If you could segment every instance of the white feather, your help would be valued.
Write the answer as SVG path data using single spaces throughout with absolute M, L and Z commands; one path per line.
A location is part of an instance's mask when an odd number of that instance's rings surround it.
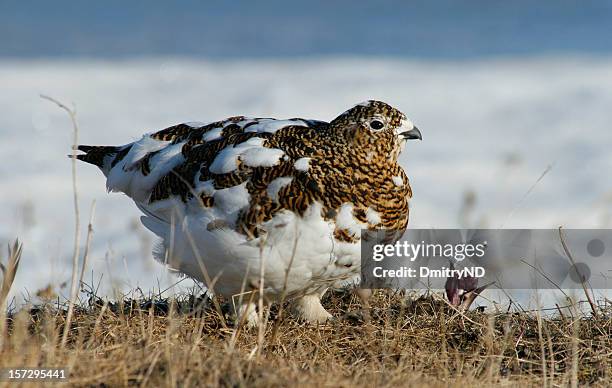
M 226 295 L 234 295 L 240 293 L 244 279 L 249 286 L 258 283 L 261 260 L 265 259 L 264 289 L 271 298 L 279 297 L 286 285 L 288 295 L 318 292 L 330 286 L 329 279 L 333 279 L 339 285 L 357 277 L 360 269 L 360 245 L 351 243 L 339 243 L 332 238 L 334 226 L 321 218 L 321 204 L 315 202 L 302 217 L 288 211 L 280 212 L 261 226 L 267 232 L 265 239 L 258 239 L 247 241 L 246 236 L 238 233 L 229 228 L 212 228 L 208 230 L 207 225 L 216 219 L 211 211 L 192 211 L 187 213 L 181 222 L 163 225 L 154 220 L 142 220 L 147 227 L 163 237 L 166 250 L 170 248 L 170 236 L 172 235 L 172 252 L 168 257 L 169 265 L 178 270 L 198 280 L 205 281 L 202 269 L 204 265 L 211 278 L 216 278 L 214 291 Z
M 377 212 L 373 209 L 370 206 L 366 211 L 366 218 L 369 224 L 373 225 L 377 225 L 381 223 L 381 218 L 378 212 Z
M 238 158 L 244 154 L 246 161 L 241 158 L 241 160 L 251 166 L 266 165 L 271 166 L 273 161 L 276 163 L 279 157 L 275 160 L 273 158 L 280 153 L 282 154 L 281 150 L 262 147 L 265 139 L 254 137 L 247 141 L 234 146 L 229 146 L 221 151 L 215 158 L 208 170 L 215 174 L 223 174 L 231 172 L 238 168 Z M 262 149 L 251 154 L 245 155 L 252 149 Z
M 214 193 L 214 201 L 215 205 L 214 208 L 217 209 L 228 218 L 234 218 L 231 216 L 238 211 L 249 205 L 250 196 L 246 188 L 247 181 L 239 185 L 219 190 Z
M 209 124 L 211 123 L 207 123 L 194 121 L 195 122 L 188 122 L 184 123 L 184 124 L 193 128 L 200 128 Z
M 294 168 L 299 171 L 308 171 L 311 158 L 305 157 L 298 159 L 294 164 Z
M 367 228 L 367 225 L 359 221 L 354 217 L 353 212 L 354 206 L 350 203 L 345 203 L 341 205 L 341 206 L 336 218 L 336 224 L 338 228 L 348 230 L 353 236 L 360 237 L 361 235 L 361 229 Z
M 219 139 L 221 136 L 223 129 L 224 128 L 216 128 L 206 132 L 203 136 L 203 140 L 207 142 Z
M 214 194 L 216 190 L 214 186 L 213 180 L 201 181 L 199 181 L 196 177 L 196 182 L 198 182 L 195 188 L 196 193 L 200 194 L 202 193 L 207 196 L 210 196 Z
M 271 167 L 279 163 L 280 159 L 283 157 L 284 153 L 282 150 L 274 148 L 258 147 L 254 147 L 248 149 L 241 153 L 240 160 L 246 165 L 252 167 Z
M 162 176 L 166 175 L 171 169 L 184 162 L 184 158 L 181 152 L 184 142 L 170 145 L 166 142 L 165 148 L 159 148 L 157 153 L 149 160 L 149 167 L 150 171 L 147 175 L 143 175 L 140 168 L 130 168 L 128 167 L 132 161 L 128 160 L 129 154 L 120 162 L 110 170 L 107 180 L 107 189 L 110 191 L 118 191 L 123 192 L 136 201 L 145 201 L 150 195 L 150 191 Z M 138 153 L 142 151 L 143 147 L 142 145 Z M 147 143 L 151 144 L 148 140 Z
M 215 158 L 209 168 L 209 171 L 214 174 L 224 174 L 236 170 L 238 166 L 237 159 L 240 154 L 241 150 L 233 146 L 229 146 L 221 151 Z
M 278 195 L 280 190 L 291 183 L 294 177 L 280 177 L 275 179 L 270 182 L 267 188 L 267 194 L 273 201 L 278 202 Z
M 167 146 L 171 142 L 154 139 L 148 134 L 143 136 L 140 141 L 134 142 L 128 154 L 124 158 L 126 164 L 126 168 L 129 169 L 133 168 L 135 165 L 137 163 L 148 154 L 162 149 Z
M 263 132 L 274 133 L 278 130 L 287 126 L 307 126 L 305 122 L 301 120 L 279 120 L 267 119 L 263 119 L 259 121 L 259 123 L 248 127 L 245 132 Z

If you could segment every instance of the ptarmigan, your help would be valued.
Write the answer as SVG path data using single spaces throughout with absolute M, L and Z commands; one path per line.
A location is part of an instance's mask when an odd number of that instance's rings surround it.
M 78 146 L 78 159 L 98 166 L 107 178 L 107 190 L 126 193 L 144 214 L 141 222 L 164 242 L 154 255 L 170 267 L 206 284 L 215 293 L 241 301 L 235 310 L 251 324 L 257 324 L 255 297 L 235 298 L 263 289 L 266 301 L 277 301 L 282 295 L 293 300 L 295 311 L 306 321 L 323 322 L 332 316 L 321 305 L 320 299 L 327 289 L 360 275 L 360 241 L 362 229 L 406 230 L 411 190 L 407 176 L 397 161 L 407 139 L 421 139 L 421 133 L 403 113 L 383 102 L 371 100 L 357 105 L 329 122 L 294 118 L 286 120 L 237 116 L 211 123 L 183 123 L 143 136 L 140 140 L 121 146 Z

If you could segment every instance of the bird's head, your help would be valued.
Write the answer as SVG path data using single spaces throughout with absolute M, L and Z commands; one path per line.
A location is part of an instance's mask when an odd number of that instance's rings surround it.
M 416 139 L 423 139 L 420 130 L 399 110 L 381 101 L 370 100 L 354 106 L 331 121 L 330 126 L 331 134 L 339 137 L 353 147 L 359 147 L 371 149 L 388 154 L 388 156 L 396 159 L 399 154 L 404 148 L 407 140 Z

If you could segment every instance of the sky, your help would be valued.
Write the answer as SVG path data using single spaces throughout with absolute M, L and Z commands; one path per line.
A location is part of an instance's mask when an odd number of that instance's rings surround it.
M 0 57 L 9 58 L 87 57 L 102 58 L 123 58 L 164 55 L 209 58 L 243 58 L 324 56 L 387 56 L 412 58 L 463 59 L 478 57 L 571 53 L 607 54 L 612 50 L 612 2 L 585 0 L 502 1 L 491 0 L 457 1 L 452 0 L 414 1 L 389 0 L 362 2 L 344 0 L 292 2 L 280 1 L 184 1 L 172 2 L 153 0 L 88 2 L 64 0 L 37 1 L 0 0 Z

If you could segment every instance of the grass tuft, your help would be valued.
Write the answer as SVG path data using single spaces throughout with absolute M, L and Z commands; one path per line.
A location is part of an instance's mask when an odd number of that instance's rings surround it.
M 560 385 L 591 384 L 605 386 L 611 384 L 612 360 L 612 311 L 602 310 L 598 316 L 586 316 L 570 311 L 559 317 L 544 317 L 528 312 L 511 312 L 495 314 L 473 311 L 463 314 L 452 308 L 438 295 L 407 297 L 403 292 L 377 291 L 373 297 L 370 323 L 363 322 L 358 299 L 350 291 L 333 291 L 325 298 L 324 304 L 339 320 L 317 326 L 299 322 L 285 314 L 277 323 L 278 307 L 272 308 L 262 347 L 257 330 L 241 329 L 238 333 L 223 326 L 222 318 L 205 295 L 183 295 L 169 299 L 151 298 L 105 301 L 93 296 L 86 302 L 75 306 L 65 347 L 60 345 L 67 318 L 67 306 L 49 304 L 12 311 L 7 318 L 8 335 L 0 357 L 0 367 L 68 367 L 71 383 L 78 385 L 141 385 L 166 386 L 202 385 L 213 386 L 284 386 L 298 384 L 308 386 L 403 386 L 416 385 L 445 386 L 450 383 L 460 386 L 487 385 Z

